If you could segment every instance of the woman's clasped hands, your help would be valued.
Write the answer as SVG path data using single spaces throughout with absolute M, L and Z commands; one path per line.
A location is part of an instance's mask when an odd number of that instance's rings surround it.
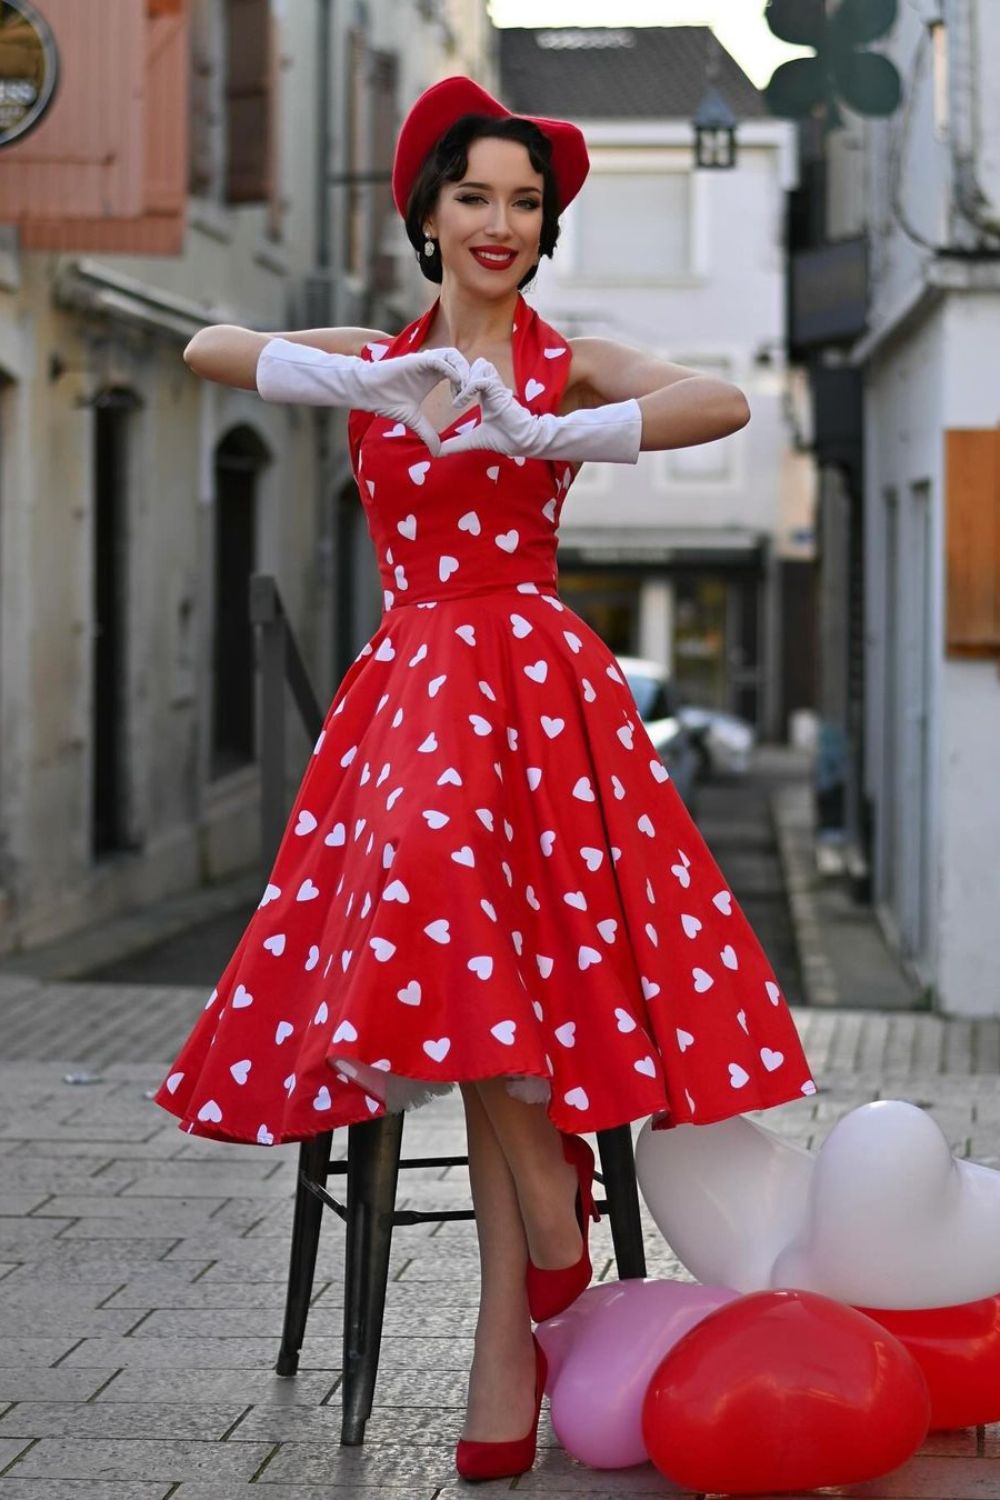
M 492 363 L 480 356 L 471 365 L 457 348 L 445 347 L 402 355 L 363 367 L 374 411 L 410 427 L 434 455 L 442 457 L 472 449 L 484 449 L 512 456 L 528 455 L 536 439 L 540 421 L 519 403 Z M 444 441 L 420 409 L 420 404 L 442 377 L 448 379 L 456 390 L 452 405 L 460 410 L 478 394 L 481 420 Z
M 358 406 L 410 427 L 436 457 L 442 450 L 440 435 L 421 409 L 421 403 L 443 379 L 448 379 L 454 387 L 460 387 L 470 376 L 470 365 L 458 349 L 447 347 L 404 354 L 362 365 L 358 373 L 362 389 L 359 393 Z
M 436 458 L 482 448 L 511 457 L 606 461 L 636 464 L 643 440 L 643 413 L 637 398 L 576 408 L 564 416 L 549 412 L 534 414 L 526 409 L 489 361 L 479 356 L 470 366 L 462 352 L 450 345 L 385 358 L 384 345 L 370 361 L 323 350 L 278 336 L 266 342 L 257 359 L 256 382 L 259 394 L 265 399 L 314 405 L 345 406 L 374 412 L 411 428 Z M 444 441 L 420 405 L 445 378 L 457 389 L 452 404 L 460 409 L 475 394 L 479 395 L 479 420 L 461 424 L 460 430 Z

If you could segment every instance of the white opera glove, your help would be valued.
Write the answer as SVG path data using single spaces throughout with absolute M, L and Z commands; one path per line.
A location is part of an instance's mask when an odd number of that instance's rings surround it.
M 491 363 L 480 358 L 474 361 L 468 378 L 453 403 L 462 406 L 476 390 L 480 393 L 481 421 L 474 427 L 444 441 L 439 454 L 443 456 L 479 448 L 515 457 L 534 457 L 636 463 L 639 457 L 643 417 L 636 398 L 592 408 L 581 408 L 564 416 L 531 413 L 519 402 Z
M 433 349 L 374 360 L 328 352 L 308 345 L 277 337 L 266 342 L 257 360 L 256 387 L 262 399 L 318 406 L 340 406 L 374 412 L 410 427 L 436 456 L 442 447 L 439 434 L 420 409 L 420 403 L 445 378 L 456 388 L 471 375 L 466 357 L 456 348 Z

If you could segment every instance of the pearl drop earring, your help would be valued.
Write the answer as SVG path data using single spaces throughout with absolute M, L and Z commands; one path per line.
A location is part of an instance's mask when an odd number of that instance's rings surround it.
M 428 237 L 425 239 L 424 246 L 424 254 L 429 257 L 433 254 L 435 246 L 433 240 Z

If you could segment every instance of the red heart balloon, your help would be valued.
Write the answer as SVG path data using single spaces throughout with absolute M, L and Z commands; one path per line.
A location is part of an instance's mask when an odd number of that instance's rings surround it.
M 647 1386 L 642 1412 L 642 1434 L 651 1460 L 667 1478 L 687 1489 L 735 1494 L 805 1490 L 864 1481 L 890 1472 L 911 1457 L 927 1436 L 931 1407 L 926 1382 L 916 1361 L 890 1332 L 854 1308 L 798 1288 L 750 1293 L 710 1313 L 678 1341 L 658 1365 Z
M 910 1310 L 858 1309 L 887 1329 L 906 1347 L 924 1372 L 931 1398 L 931 1430 L 952 1429 L 988 1424 L 1000 1420 L 1000 1296 L 996 1296 L 946 1308 Z

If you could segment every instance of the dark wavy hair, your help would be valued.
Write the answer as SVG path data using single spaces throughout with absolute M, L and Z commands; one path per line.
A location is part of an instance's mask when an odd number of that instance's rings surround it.
M 542 225 L 538 254 L 551 257 L 559 236 L 558 190 L 551 162 L 551 143 L 543 131 L 529 120 L 517 116 L 499 117 L 470 113 L 457 118 L 439 138 L 426 157 L 411 188 L 404 222 L 408 239 L 416 251 L 421 271 L 429 281 L 440 284 L 443 276 L 440 248 L 436 243 L 432 256 L 423 255 L 424 233 L 421 225 L 435 206 L 443 182 L 459 182 L 467 172 L 469 146 L 473 140 L 483 137 L 517 140 L 526 146 L 532 168 L 542 176 Z M 520 291 L 534 278 L 540 262 L 536 262 L 517 283 Z

